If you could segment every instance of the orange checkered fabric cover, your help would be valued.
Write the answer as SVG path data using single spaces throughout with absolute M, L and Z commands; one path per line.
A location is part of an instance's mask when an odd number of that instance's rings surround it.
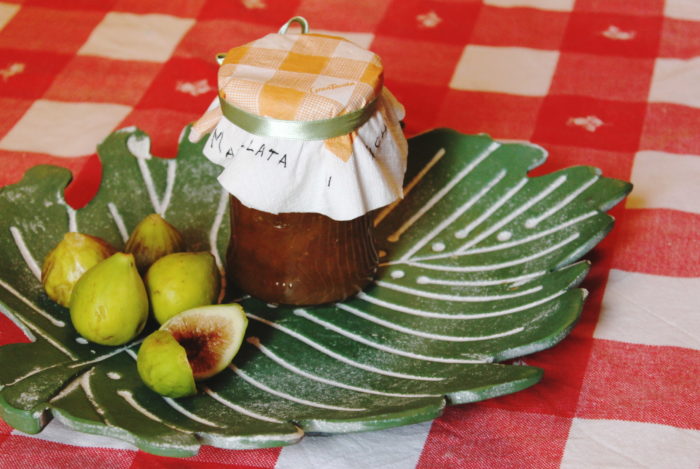
M 382 89 L 383 67 L 377 55 L 342 38 L 313 34 L 272 34 L 246 45 L 230 49 L 218 73 L 219 93 L 229 102 L 253 114 L 287 120 L 314 120 L 330 118 L 362 108 L 374 99 Z
M 227 53 L 218 73 L 219 96 L 237 107 L 256 115 L 285 120 L 310 121 L 331 118 L 361 109 L 375 99 L 383 88 L 383 66 L 377 55 L 342 38 L 317 34 L 270 34 L 248 44 L 233 48 Z M 352 153 L 352 136 L 342 136 L 326 140 L 327 147 L 345 162 Z M 205 113 L 194 125 L 197 136 L 211 131 L 221 117 L 221 111 L 218 106 Z

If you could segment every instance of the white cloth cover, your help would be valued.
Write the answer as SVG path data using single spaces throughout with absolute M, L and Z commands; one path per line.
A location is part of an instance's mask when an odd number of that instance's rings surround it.
M 247 207 L 270 213 L 309 212 L 320 213 L 336 220 L 351 220 L 375 209 L 385 206 L 402 197 L 403 178 L 406 168 L 407 143 L 399 123 L 404 116 L 403 107 L 385 87 L 378 99 L 376 113 L 353 134 L 353 153 L 347 161 L 343 161 L 328 150 L 323 140 L 311 141 L 256 136 L 241 129 L 223 117 L 209 136 L 203 152 L 208 159 L 224 168 L 218 179 L 221 185 Z M 218 106 L 217 98 L 210 108 Z

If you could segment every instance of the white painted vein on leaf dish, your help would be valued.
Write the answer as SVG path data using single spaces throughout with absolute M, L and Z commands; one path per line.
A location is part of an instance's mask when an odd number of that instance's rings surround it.
M 547 297 L 522 305 L 512 308 L 484 313 L 462 314 L 456 314 L 442 313 L 422 310 L 401 305 L 378 299 L 361 292 L 357 296 L 357 298 L 381 307 L 393 310 L 399 312 L 426 318 L 449 319 L 457 319 L 464 320 L 479 319 L 502 316 L 515 313 L 541 305 L 566 293 L 566 290 L 561 290 Z
M 595 211 L 591 211 L 584 214 L 566 221 L 558 225 L 543 231 L 521 238 L 506 242 L 503 242 L 495 245 L 473 248 L 464 251 L 457 254 L 451 253 L 418 257 L 411 260 L 413 261 L 422 261 L 452 258 L 458 257 L 464 255 L 478 254 L 497 251 L 525 244 L 529 242 L 534 241 L 563 230 L 580 222 L 596 216 L 599 212 Z
M 392 393 L 366 388 L 351 385 L 319 376 L 301 369 L 285 360 L 263 345 L 257 337 L 250 337 L 247 341 L 258 348 L 263 354 L 279 365 L 292 372 L 308 379 L 341 388 L 363 393 L 392 397 L 409 398 L 434 397 L 441 394 L 416 394 Z
M 188 418 L 198 423 L 208 426 L 219 428 L 223 428 L 223 426 L 199 416 L 189 411 L 172 398 L 167 397 L 163 397 L 163 400 L 175 410 L 183 415 Z
M 570 194 L 554 205 L 549 208 L 539 216 L 528 219 L 524 225 L 528 228 L 534 228 L 543 220 L 551 216 L 570 203 L 591 186 L 600 178 L 597 175 L 584 183 L 575 190 L 570 193 Z
M 405 186 L 403 190 L 403 197 L 406 197 L 411 191 L 424 177 L 441 158 L 446 154 L 446 150 L 444 148 L 440 148 L 427 164 L 421 169 L 408 185 Z M 378 226 L 381 222 L 401 201 L 397 200 L 380 211 L 374 220 L 374 227 Z
M 487 356 L 481 356 L 478 358 L 463 358 L 444 357 L 421 355 L 392 347 L 369 340 L 365 337 L 339 327 L 333 324 L 310 315 L 305 310 L 296 309 L 295 314 L 350 339 L 381 351 L 418 360 L 442 363 L 459 363 L 463 364 L 488 363 L 492 359 Z
M 493 153 L 496 149 L 500 147 L 500 143 L 493 142 L 483 151 L 444 186 L 431 197 L 424 206 L 418 210 L 392 234 L 387 238 L 389 242 L 394 242 L 398 241 L 401 235 L 405 232 L 419 219 L 425 214 L 469 174 L 484 160 Z
M 441 233 L 468 210 L 495 186 L 499 182 L 506 176 L 507 170 L 501 170 L 475 194 L 457 209 L 442 221 L 425 236 L 414 244 L 399 260 L 406 260 L 412 256 Z
M 207 386 L 201 386 L 205 393 L 221 404 L 239 413 L 255 419 L 272 423 L 281 424 L 285 423 L 283 421 L 257 413 L 232 402 L 229 400 L 224 398 Z
M 526 211 L 545 198 L 560 186 L 565 183 L 567 179 L 567 175 L 561 175 L 536 195 L 530 198 L 518 208 L 502 219 L 494 223 L 486 230 L 476 237 L 468 241 L 458 249 L 458 252 L 463 252 L 470 248 L 489 236 L 498 231 L 509 222 Z
M 20 230 L 14 226 L 10 226 L 10 231 L 14 241 L 21 255 L 27 266 L 35 277 L 41 282 L 41 269 L 26 244 Z
M 551 228 L 526 237 L 503 243 L 496 245 L 470 249 L 464 252 L 464 254 L 473 254 L 497 251 L 521 245 L 544 237 L 563 230 L 580 222 L 595 216 L 599 212 L 593 211 L 587 213 L 569 220 L 561 224 Z M 425 260 L 428 258 L 418 259 L 421 260 Z M 434 256 L 433 259 L 438 257 Z
M 228 367 L 233 370 L 237 375 L 250 384 L 267 393 L 307 406 L 332 410 L 352 412 L 360 412 L 368 410 L 363 408 L 354 408 L 331 405 L 305 399 L 294 396 L 285 392 L 274 389 L 255 379 L 234 365 L 232 364 Z
M 505 231 L 500 232 L 497 236 L 498 241 L 504 242 L 510 240 L 512 236 L 512 232 L 507 230 L 503 230 Z
M 576 232 L 560 242 L 534 254 L 527 256 L 500 263 L 480 265 L 452 266 L 410 261 L 406 264 L 431 270 L 450 272 L 475 272 L 499 270 L 505 268 L 527 263 L 547 255 L 565 246 L 580 237 L 580 233 Z M 458 253 L 455 257 L 466 255 L 466 253 Z
M 172 196 L 174 184 L 176 178 L 177 160 L 175 159 L 168 159 L 167 162 L 167 167 L 166 186 L 165 191 L 161 205 L 160 203 L 161 213 L 160 214 L 164 217 L 169 207 Z
M 121 236 L 124 243 L 128 242 L 129 234 L 122 217 L 117 207 L 114 203 L 110 202 L 107 205 L 107 206 L 111 216 Z
M 58 350 L 62 352 L 72 360 L 77 360 L 78 357 L 72 353 L 69 349 L 66 348 L 59 342 L 52 337 L 42 329 L 35 325 L 27 321 L 23 320 L 24 324 L 52 345 Z
M 543 287 L 539 285 L 526 290 L 498 295 L 469 296 L 465 295 L 451 295 L 416 289 L 384 281 L 378 280 L 375 283 L 380 286 L 386 288 L 408 294 L 414 296 L 439 300 L 443 301 L 460 302 L 482 302 L 499 301 L 528 295 L 540 291 Z
M 502 285 L 515 283 L 519 283 L 539 277 L 547 273 L 544 270 L 532 273 L 514 277 L 496 279 L 480 280 L 457 280 L 436 278 L 423 275 L 417 277 L 416 282 L 418 284 L 428 284 L 452 286 L 472 286 L 474 287 Z
M 45 331 L 36 325 L 26 319 L 22 316 L 18 315 L 11 315 L 17 318 L 18 321 L 27 328 L 45 340 L 49 343 L 55 348 L 67 356 L 72 360 L 77 360 L 77 356 L 73 354 L 70 350 L 64 347 L 61 343 L 56 340 L 49 334 Z M 7 284 L 6 284 L 0 280 L 3 287 L 7 287 Z M 19 328 L 24 329 L 23 326 Z
M 145 159 L 136 157 L 136 159 L 140 171 L 151 202 L 154 212 L 160 215 L 163 213 L 161 209 L 160 203 L 157 196 L 155 187 L 150 170 L 148 167 Z
M 80 385 L 84 392 L 87 399 L 90 403 L 95 411 L 100 415 L 106 425 L 113 426 L 113 425 L 109 420 L 106 415 L 103 408 L 99 405 L 95 398 L 91 385 L 91 379 L 94 372 L 94 368 L 92 368 L 85 372 L 80 378 Z
M 440 341 L 453 342 L 473 342 L 505 337 L 522 332 L 523 327 L 519 327 L 499 333 L 485 336 L 455 336 L 429 333 L 411 328 L 400 326 L 395 323 L 378 318 L 354 308 L 348 306 L 338 302 L 337 307 L 356 316 L 384 327 L 403 333 L 427 339 Z
M 65 322 L 61 320 L 55 318 L 49 313 L 43 310 L 38 307 L 27 298 L 15 289 L 10 285 L 0 279 L 0 286 L 5 289 L 11 294 L 21 301 L 26 305 L 46 319 L 50 321 L 54 326 L 59 327 L 65 327 Z
M 136 361 L 136 354 L 130 348 L 142 342 L 145 338 L 140 338 L 140 339 L 118 348 L 112 350 L 92 360 L 88 361 L 81 361 L 70 365 L 71 368 L 81 367 L 87 365 L 98 363 L 107 359 L 122 352 L 126 352 L 131 355 Z
M 148 135 L 141 134 L 141 135 L 135 133 L 127 137 L 126 142 L 127 148 L 132 155 L 139 160 L 148 160 L 152 158 L 150 151 L 150 147 L 151 141 Z
M 48 400 L 51 403 L 61 399 L 77 389 L 81 385 L 81 381 L 78 377 L 78 379 L 74 379 L 66 386 L 58 393 Z M 13 384 L 15 383 L 10 383 Z
M 466 227 L 456 232 L 454 236 L 458 239 L 464 239 L 478 226 L 490 217 L 494 213 L 511 199 L 527 184 L 528 178 L 520 179 L 517 184 L 511 188 L 493 204 L 489 207 L 476 218 L 469 223 Z
M 194 432 L 180 427 L 169 423 L 163 420 L 144 407 L 134 398 L 133 393 L 127 390 L 118 390 L 116 393 L 125 400 L 125 402 L 135 410 L 147 418 L 179 432 L 190 434 Z
M 60 364 L 56 364 L 49 366 L 41 368 L 42 367 L 37 367 L 31 370 L 25 374 L 8 383 L 6 383 L 0 387 L 0 388 L 12 386 L 27 378 L 28 378 L 36 374 L 41 373 L 50 369 L 60 366 Z
M 76 210 L 71 207 L 65 200 L 63 194 L 63 190 L 59 190 L 56 195 L 58 204 L 65 207 L 68 218 L 68 232 L 78 232 L 77 222 L 76 217 Z
M 404 379 L 426 381 L 441 381 L 446 378 L 441 377 L 436 377 L 415 375 L 391 371 L 378 368 L 358 362 L 343 356 L 290 329 L 268 320 L 260 317 L 251 313 L 246 313 L 248 318 L 255 320 L 281 331 L 338 361 L 363 370 L 387 376 Z

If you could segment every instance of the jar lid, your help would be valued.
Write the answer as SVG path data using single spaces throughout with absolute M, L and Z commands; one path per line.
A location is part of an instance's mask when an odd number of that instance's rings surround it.
M 367 106 L 372 104 L 382 89 L 383 79 L 383 65 L 376 54 L 340 37 L 308 33 L 308 26 L 303 18 L 295 17 L 283 26 L 280 33 L 271 34 L 243 46 L 232 48 L 225 56 L 218 72 L 219 95 L 224 107 L 224 115 L 228 117 L 226 109 L 241 110 L 247 114 L 279 120 L 300 122 L 321 121 L 317 127 L 325 127 L 325 135 L 321 135 L 321 140 L 349 133 L 363 123 L 344 131 L 333 131 L 332 118 L 364 110 L 365 120 L 372 112 Z M 286 27 L 295 20 L 302 21 L 302 34 L 286 34 Z M 303 125 L 298 127 L 303 135 L 284 135 L 289 138 L 320 139 L 306 136 Z M 272 136 L 282 136 L 273 128 L 266 132 Z M 240 125 L 236 118 L 232 118 L 233 123 Z
M 219 95 L 210 108 L 193 126 L 189 139 L 195 141 L 208 132 L 212 132 L 204 150 L 206 157 L 225 168 L 219 179 L 221 185 L 248 207 L 272 213 L 293 212 L 319 212 L 338 220 L 351 219 L 401 198 L 407 146 L 398 121 L 403 118 L 403 108 L 383 86 L 383 67 L 377 55 L 343 38 L 326 35 L 308 33 L 308 23 L 302 17 L 294 17 L 275 34 L 270 34 L 219 56 L 218 86 Z M 293 21 L 302 24 L 302 34 L 288 34 L 287 29 Z

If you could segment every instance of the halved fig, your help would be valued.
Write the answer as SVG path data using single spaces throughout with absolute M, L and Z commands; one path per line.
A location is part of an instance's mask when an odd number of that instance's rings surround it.
M 139 350 L 137 358 L 137 371 L 146 385 L 153 390 L 165 396 L 175 398 L 188 396 L 196 393 L 196 387 L 191 367 L 188 362 L 186 350 L 180 345 L 168 331 L 156 330 L 145 339 Z
M 203 306 L 187 310 L 174 316 L 163 324 L 160 329 L 149 336 L 138 351 L 137 366 L 140 376 L 149 387 L 157 392 L 174 397 L 180 397 L 187 394 L 189 380 L 181 377 L 183 375 L 190 376 L 195 380 L 202 380 L 217 374 L 229 365 L 238 351 L 243 340 L 248 321 L 244 311 L 240 305 L 234 303 L 230 304 Z M 179 375 L 175 383 L 162 381 L 170 378 L 175 374 Z M 182 394 L 167 392 L 175 388 L 184 390 Z M 160 343 L 168 346 L 157 347 Z M 180 352 L 180 348 L 184 349 L 184 354 Z M 181 359 L 186 356 L 186 363 Z M 174 347 L 173 341 L 179 347 Z M 169 334 L 173 340 L 168 339 Z

